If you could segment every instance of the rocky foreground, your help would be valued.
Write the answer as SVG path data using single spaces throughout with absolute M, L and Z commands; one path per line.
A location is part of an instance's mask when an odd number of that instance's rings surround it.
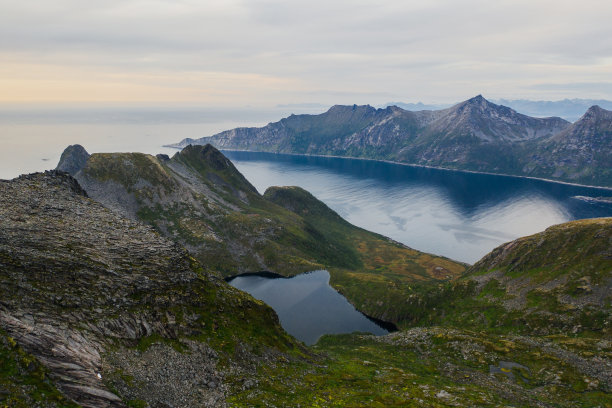
M 233 289 L 219 278 L 205 273 L 200 265 L 181 247 L 157 234 L 152 228 L 120 216 L 89 198 L 76 181 L 66 173 L 48 172 L 0 182 L 0 334 L 6 355 L 29 355 L 44 366 L 39 382 L 50 381 L 66 398 L 84 407 L 126 407 L 145 401 L 151 406 L 223 406 L 227 389 L 224 385 L 224 374 L 248 369 L 259 360 L 279 355 L 281 350 L 294 348 L 295 343 L 280 327 L 273 311 L 248 295 Z M 32 385 L 15 388 L 16 380 L 0 385 L 0 403 L 4 392 L 9 392 L 8 406 L 35 406 L 45 400 Z M 219 367 L 219 359 L 228 360 L 223 368 Z M 223 349 L 232 348 L 231 358 Z
M 89 198 L 76 180 L 66 173 L 54 171 L 23 176 L 10 181 L 0 181 L 0 406 L 15 407 L 292 407 L 309 406 L 342 407 L 467 406 L 490 407 L 612 407 L 612 218 L 578 221 L 551 227 L 546 231 L 499 246 L 456 280 L 424 280 L 421 284 L 401 285 L 385 292 L 388 282 L 373 284 L 369 294 L 360 289 L 364 279 L 375 277 L 375 269 L 337 275 L 339 286 L 363 302 L 371 302 L 402 319 L 404 329 L 383 337 L 360 334 L 325 336 L 314 346 L 308 349 L 283 332 L 272 309 L 231 287 L 176 244 L 141 222 L 126 217 Z M 284 188 L 269 190 L 266 198 L 316 226 L 334 219 L 328 208 L 303 191 Z M 428 263 L 428 254 L 406 253 Z

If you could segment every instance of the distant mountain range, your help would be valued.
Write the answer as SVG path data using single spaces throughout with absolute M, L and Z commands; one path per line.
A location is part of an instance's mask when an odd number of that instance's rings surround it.
M 558 101 L 546 101 L 516 100 L 499 99 L 492 102 L 510 107 L 515 110 L 524 114 L 537 117 L 559 116 L 569 121 L 573 122 L 579 119 L 589 107 L 596 105 L 608 110 L 612 110 L 612 101 L 606 100 L 582 99 L 566 99 Z
M 501 99 L 495 99 L 491 102 L 509 107 L 523 114 L 535 117 L 546 117 L 557 116 L 569 121 L 573 122 L 579 119 L 589 107 L 596 105 L 608 110 L 612 110 L 612 101 L 606 100 L 584 99 L 566 99 L 558 101 L 536 101 L 521 99 L 517 100 Z M 447 108 L 452 106 L 452 104 L 424 104 L 420 102 L 416 103 L 388 102 L 381 107 L 396 106 L 406 110 L 416 111 L 421 110 L 438 110 Z
M 479 95 L 446 109 L 434 110 L 408 111 L 396 106 L 379 109 L 367 105 L 333 106 L 327 112 L 317 115 L 293 115 L 260 128 L 237 128 L 199 139 L 185 139 L 171 147 L 181 148 L 191 144 L 211 144 L 217 148 L 295 154 L 329 155 L 392 161 L 409 164 L 454 169 L 543 178 L 589 185 L 612 186 L 612 112 L 597 106 L 592 107 L 574 124 L 558 117 L 537 118 L 521 114 L 508 107 L 492 103 Z

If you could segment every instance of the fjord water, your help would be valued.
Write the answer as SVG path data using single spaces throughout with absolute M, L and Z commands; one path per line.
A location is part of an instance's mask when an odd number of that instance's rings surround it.
M 588 202 L 574 197 L 611 197 L 612 190 L 576 186 L 530 179 L 415 167 L 375 161 L 340 158 L 229 151 L 223 151 L 260 192 L 273 185 L 297 185 L 309 191 L 353 224 L 392 238 L 413 248 L 472 264 L 497 246 L 505 242 L 541 231 L 554 224 L 584 218 L 612 216 L 612 203 Z
M 314 344 L 323 334 L 333 334 L 357 332 L 367 332 L 378 335 L 387 334 L 387 331 L 359 312 L 341 295 L 329 285 L 329 273 L 323 269 L 287 278 L 254 275 L 238 276 L 229 281 L 230 285 L 247 292 L 256 298 L 265 302 L 275 310 L 283 327 L 287 332 L 308 345 Z

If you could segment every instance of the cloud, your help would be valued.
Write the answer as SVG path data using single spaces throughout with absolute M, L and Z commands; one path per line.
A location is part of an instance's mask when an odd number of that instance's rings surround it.
M 568 97 L 612 97 L 609 87 L 597 89 L 588 83 L 604 82 L 612 67 L 612 28 L 608 20 L 612 7 L 608 1 L 584 0 L 578 8 L 573 1 L 510 0 L 432 0 L 425 2 L 394 0 L 367 1 L 209 0 L 130 0 L 95 2 L 76 0 L 0 0 L 0 57 L 15 69 L 3 71 L 5 83 L 12 81 L 11 93 L 4 98 L 18 97 L 20 87 L 35 79 L 48 96 L 58 87 L 47 88 L 50 80 L 76 92 L 70 98 L 78 98 L 78 87 L 101 88 L 105 82 L 133 90 L 116 95 L 118 99 L 163 98 L 163 92 L 144 93 L 132 84 L 144 82 L 160 89 L 175 89 L 172 98 L 191 100 L 199 95 L 203 103 L 215 103 L 216 95 L 223 94 L 223 103 L 244 104 L 263 103 L 273 106 L 284 102 L 355 103 L 383 103 L 369 98 L 453 102 L 482 92 L 491 97 L 556 97 L 566 91 Z M 544 83 L 568 84 L 566 88 L 545 88 Z M 34 87 L 27 87 L 30 98 L 36 98 Z M 234 81 L 217 78 L 220 72 L 224 78 L 241 78 Z M 100 97 L 112 98 L 112 93 L 99 93 Z

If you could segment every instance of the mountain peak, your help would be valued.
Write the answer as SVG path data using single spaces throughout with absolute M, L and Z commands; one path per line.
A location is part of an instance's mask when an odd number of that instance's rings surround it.
M 84 147 L 78 144 L 74 144 L 76 145 L 71 145 L 66 148 L 61 155 L 60 160 L 56 168 L 56 170 L 67 172 L 73 176 L 84 167 L 86 163 L 90 156 L 88 152 L 84 148 Z
M 481 103 L 484 101 L 489 102 L 481 95 L 483 94 L 478 94 L 478 95 L 467 100 L 467 102 L 476 103 Z
M 203 160 L 208 165 L 215 170 L 223 170 L 233 166 L 229 160 L 217 149 L 210 144 L 202 145 L 196 145 L 190 144 L 180 151 L 177 155 L 186 158 Z
M 589 108 L 581 118 L 575 123 L 589 121 L 587 122 L 599 121 L 603 120 L 608 121 L 612 120 L 612 111 L 604 109 L 597 105 L 594 105 Z
M 460 104 L 462 106 L 466 106 L 482 108 L 486 108 L 498 106 L 492 103 L 486 99 L 480 94 Z
M 610 115 L 612 112 L 612 111 L 602 108 L 598 105 L 592 105 L 587 111 L 587 113 L 598 115 Z
M 210 144 L 202 145 L 190 145 L 174 155 L 171 161 L 178 161 L 191 167 L 201 174 L 206 174 L 208 178 L 215 183 L 220 183 L 254 193 L 258 194 L 256 188 L 238 171 L 230 160 L 221 152 Z

